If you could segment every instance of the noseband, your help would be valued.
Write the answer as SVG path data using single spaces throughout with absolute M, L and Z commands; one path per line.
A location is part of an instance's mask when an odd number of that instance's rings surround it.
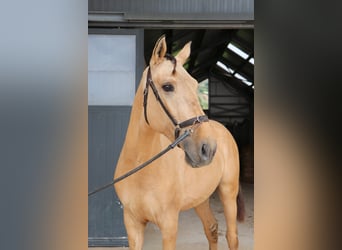
M 161 99 L 157 90 L 153 82 L 150 67 L 148 69 L 146 82 L 146 86 L 143 93 L 144 95 L 144 100 L 143 104 L 144 108 L 144 115 L 146 123 L 149 124 L 149 122 L 147 116 L 147 100 L 148 98 L 149 86 L 151 86 L 153 92 L 157 100 L 175 127 L 175 138 L 179 138 L 180 130 L 183 128 L 191 126 L 196 124 L 200 124 L 203 122 L 208 122 L 209 120 L 207 116 L 206 115 L 198 116 L 191 118 L 180 123 L 174 118 L 166 107 Z M 166 54 L 166 59 L 170 60 L 173 62 L 174 66 L 173 73 L 175 72 L 176 63 L 176 59 L 171 55 L 170 54 Z

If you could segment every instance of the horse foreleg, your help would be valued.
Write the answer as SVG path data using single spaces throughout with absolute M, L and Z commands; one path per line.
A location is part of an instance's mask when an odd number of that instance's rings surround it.
M 162 219 L 158 224 L 160 228 L 162 234 L 163 246 L 163 250 L 174 250 L 176 247 L 176 242 L 178 226 L 178 220 L 179 212 L 175 213 L 169 213 L 163 214 Z
M 144 235 L 144 231 L 146 224 L 146 223 L 139 221 L 132 216 L 132 214 L 128 211 L 124 209 L 124 220 L 125 226 L 128 236 L 129 249 L 132 250 L 141 250 L 143 245 Z
M 237 200 L 238 186 L 228 185 L 230 184 L 225 183 L 221 183 L 219 187 L 219 195 L 222 203 L 224 207 L 224 212 L 226 223 L 227 228 L 226 237 L 228 244 L 229 248 L 232 250 L 237 250 L 239 245 L 238 237 L 237 232 Z
M 209 250 L 217 250 L 218 232 L 218 224 L 210 208 L 209 199 L 208 199 L 202 203 L 196 207 L 195 206 L 195 210 L 197 214 L 201 220 L 204 228 L 205 233 L 209 243 Z

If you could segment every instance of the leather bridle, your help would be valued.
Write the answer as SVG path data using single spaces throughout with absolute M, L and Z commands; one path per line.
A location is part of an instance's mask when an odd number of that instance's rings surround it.
M 146 85 L 143 93 L 144 95 L 144 99 L 143 103 L 144 109 L 144 115 L 146 123 L 149 124 L 149 122 L 147 116 L 147 104 L 149 88 L 150 86 L 157 100 L 166 114 L 172 122 L 175 127 L 175 138 L 179 138 L 180 130 L 187 127 L 192 126 L 196 124 L 200 124 L 203 122 L 208 122 L 209 120 L 207 116 L 205 115 L 197 116 L 184 121 L 179 123 L 172 115 L 166 107 L 162 100 L 154 83 L 152 79 L 152 76 L 150 67 L 149 66 L 147 74 Z M 172 61 L 174 65 L 173 74 L 175 71 L 176 63 L 176 59 L 171 55 L 166 53 L 165 58 Z
M 119 177 L 113 180 L 109 183 L 98 188 L 93 191 L 88 193 L 88 197 L 107 188 L 120 181 L 139 171 L 144 168 L 150 164 L 154 161 L 162 156 L 172 149 L 179 145 L 179 143 L 186 139 L 186 137 L 191 135 L 196 125 L 199 126 L 203 122 L 209 122 L 208 117 L 204 115 L 191 118 L 187 120 L 180 123 L 174 118 L 163 103 L 153 82 L 151 72 L 149 67 L 147 75 L 146 86 L 144 90 L 144 111 L 145 121 L 149 124 L 147 116 L 147 102 L 149 86 L 151 87 L 156 98 L 160 104 L 167 115 L 175 126 L 175 135 L 176 139 L 166 148 L 148 160 L 137 167 L 131 170 Z M 174 67 L 173 74 L 175 71 L 176 61 L 174 57 L 170 55 L 166 54 L 166 58 L 170 60 L 174 63 Z M 193 126 L 189 129 L 185 130 L 183 134 L 179 136 L 180 132 L 180 129 L 190 126 Z

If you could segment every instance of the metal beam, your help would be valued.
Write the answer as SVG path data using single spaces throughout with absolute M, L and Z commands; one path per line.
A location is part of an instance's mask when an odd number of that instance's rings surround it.
M 227 105 L 239 105 L 243 106 L 248 105 L 250 104 L 247 102 L 243 103 L 231 102 L 212 102 L 212 105 L 218 105 L 216 106 Z M 235 97 L 239 97 L 240 99 L 240 96 L 233 96 Z M 211 98 L 213 97 L 211 96 L 210 96 Z
M 160 29 L 218 29 L 254 29 L 254 21 L 231 21 L 209 22 L 201 22 L 203 21 L 195 22 L 183 22 L 179 21 L 179 22 L 172 21 L 160 22 L 156 21 L 130 22 L 123 22 L 103 20 L 108 18 L 102 18 L 97 19 L 96 15 L 90 18 L 88 14 L 88 27 L 92 27 L 96 28 L 99 27 L 105 28 L 103 27 L 112 28 L 137 28 Z
M 217 110 L 223 110 L 229 112 L 237 112 L 235 111 L 243 109 L 245 110 L 249 108 L 249 106 L 240 105 L 236 104 L 234 106 L 236 107 L 230 107 L 233 105 L 221 106 L 223 105 L 218 106 L 213 103 L 210 106 L 211 109 L 216 109 L 218 113 L 219 111 Z

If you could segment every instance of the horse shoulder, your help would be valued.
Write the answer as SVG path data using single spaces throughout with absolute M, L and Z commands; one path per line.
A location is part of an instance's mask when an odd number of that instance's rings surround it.
M 225 182 L 231 186 L 237 187 L 239 180 L 239 172 L 240 168 L 239 163 L 239 153 L 237 145 L 234 138 L 228 129 L 221 124 L 215 121 L 211 121 L 217 140 L 218 145 L 217 146 L 217 154 L 221 155 L 221 162 L 223 169 L 223 173 L 221 182 Z

